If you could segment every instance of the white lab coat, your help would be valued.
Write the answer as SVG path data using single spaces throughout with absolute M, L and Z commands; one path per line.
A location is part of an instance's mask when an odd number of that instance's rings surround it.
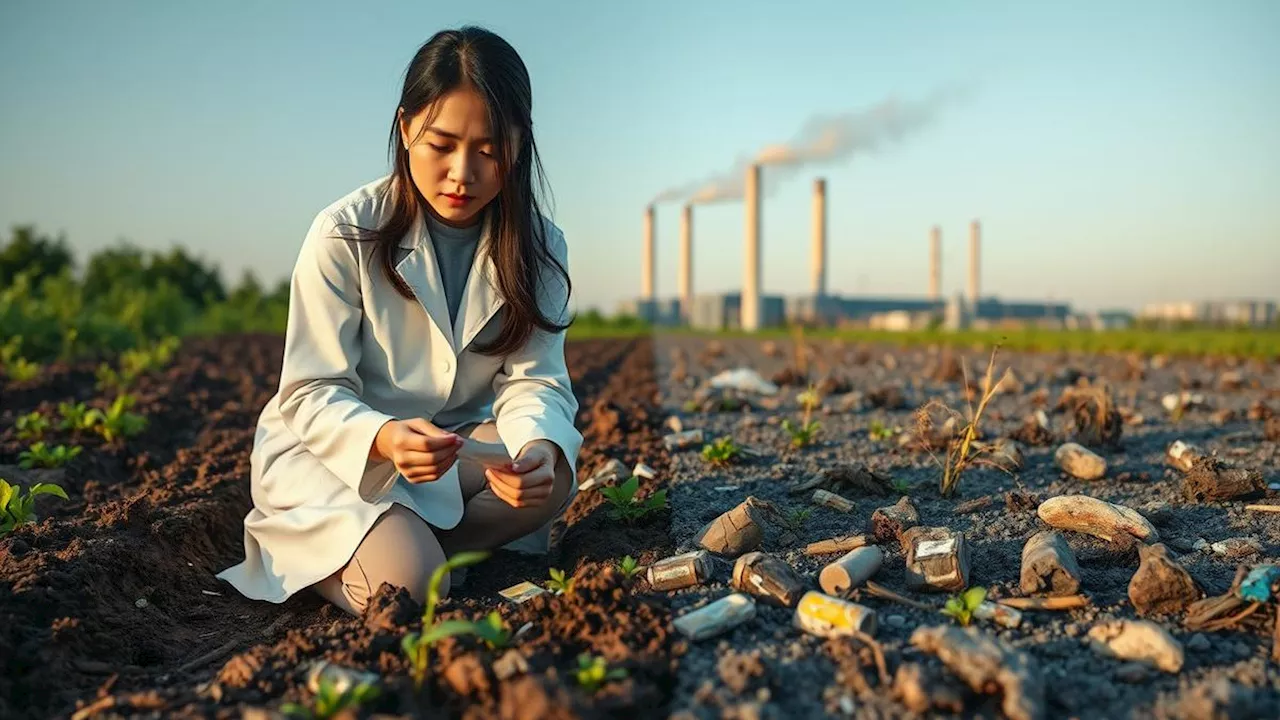
M 576 462 L 583 437 L 573 425 L 578 407 L 564 361 L 564 333 L 550 334 L 536 328 L 528 345 L 503 359 L 474 352 L 474 342 L 494 338 L 500 327 L 503 302 L 496 288 L 493 264 L 477 251 L 455 324 L 450 323 L 448 306 L 426 224 L 420 219 L 399 243 L 396 270 L 417 296 L 417 303 L 396 293 L 373 254 L 373 244 L 337 238 L 341 222 L 367 228 L 379 225 L 387 208 L 378 191 L 385 177 L 357 189 L 318 214 L 304 240 L 292 274 L 284 357 L 278 391 L 260 413 L 251 458 L 252 508 L 244 519 L 245 561 L 218 573 L 247 597 L 279 603 L 345 565 L 375 520 L 395 502 L 408 507 L 433 526 L 446 529 L 457 525 L 464 511 L 456 465 L 436 482 L 412 484 L 399 475 L 392 462 L 369 462 L 368 449 L 386 420 L 423 417 L 451 430 L 465 423 L 495 419 L 498 434 L 512 458 L 531 440 L 548 439 L 562 450 L 575 478 L 561 514 L 577 493 Z M 546 314 L 562 323 L 568 316 L 566 287 L 550 273 L 539 300 Z M 510 550 L 547 553 L 551 525 L 506 545 Z M 567 247 L 561 230 L 544 218 L 549 251 L 567 268 Z

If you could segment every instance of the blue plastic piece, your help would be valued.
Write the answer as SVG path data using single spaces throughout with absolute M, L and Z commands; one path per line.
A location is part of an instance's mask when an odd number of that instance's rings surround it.
M 1249 572 L 1238 590 L 1238 594 L 1242 599 L 1255 602 L 1269 602 L 1273 596 L 1272 587 L 1280 578 L 1280 566 L 1274 565 L 1262 565 L 1254 568 Z

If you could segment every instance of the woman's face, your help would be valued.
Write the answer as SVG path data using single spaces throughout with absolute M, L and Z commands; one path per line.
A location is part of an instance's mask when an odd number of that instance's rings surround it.
M 399 124 L 403 143 L 407 147 L 412 180 L 436 217 L 445 224 L 462 227 L 480 221 L 480 212 L 499 194 L 502 182 L 488 118 L 488 109 L 482 97 L 471 88 L 459 88 L 441 97 L 437 102 L 438 111 L 430 124 L 426 125 L 427 109 L 410 118 L 401 111 Z

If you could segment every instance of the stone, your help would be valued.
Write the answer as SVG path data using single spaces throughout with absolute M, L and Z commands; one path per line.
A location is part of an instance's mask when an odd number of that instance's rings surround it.
M 1251 538 L 1230 538 L 1210 544 L 1210 549 L 1216 554 L 1229 558 L 1239 558 L 1251 556 L 1262 552 L 1262 546 L 1258 541 Z
M 1130 581 L 1128 588 L 1128 597 L 1140 616 L 1177 613 L 1183 610 L 1203 594 L 1195 581 L 1186 570 L 1173 559 L 1163 543 L 1139 547 L 1140 565 Z
M 1138 512 L 1130 508 L 1083 495 L 1069 495 L 1051 498 L 1040 504 L 1037 513 L 1041 520 L 1052 527 L 1086 533 L 1108 541 L 1123 540 L 1123 535 L 1129 535 L 1148 543 L 1159 542 L 1159 535 L 1155 527 Z
M 1024 546 L 1021 558 L 1020 588 L 1024 594 L 1045 593 L 1051 595 L 1073 595 L 1079 591 L 1081 573 L 1075 556 L 1061 533 L 1054 531 L 1042 531 L 1031 537 Z
M 1107 468 L 1106 460 L 1099 455 L 1079 444 L 1069 442 L 1060 446 L 1055 453 L 1055 463 L 1065 472 L 1073 477 L 1084 480 L 1096 480 L 1101 478 L 1106 474 Z
M 949 669 L 975 692 L 988 694 L 1000 691 L 1002 712 L 1011 720 L 1041 720 L 1047 716 L 1043 675 L 1036 661 L 1029 655 L 972 627 L 964 629 L 949 625 L 916 628 L 911 637 L 911 644 L 924 652 L 936 655 Z
M 1187 649 L 1199 652 L 1204 652 L 1210 650 L 1212 645 L 1209 639 L 1204 635 L 1200 633 L 1194 633 L 1189 639 L 1186 644 Z
M 1088 636 L 1092 646 L 1100 653 L 1123 660 L 1141 661 L 1167 673 L 1179 673 L 1184 663 L 1184 654 L 1181 644 L 1159 625 L 1146 620 L 1119 620 L 1099 623 L 1089 630 Z
M 902 615 L 886 615 L 885 622 L 886 625 L 893 628 L 901 628 L 906 626 L 906 618 Z
M 874 539 L 880 543 L 897 542 L 905 531 L 919 524 L 919 514 L 908 496 L 903 496 L 895 505 L 879 508 L 873 512 L 871 519 L 871 532 Z

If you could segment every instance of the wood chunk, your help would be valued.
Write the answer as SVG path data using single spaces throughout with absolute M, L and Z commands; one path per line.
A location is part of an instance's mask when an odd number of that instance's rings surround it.
M 978 511 L 986 508 L 992 505 L 994 501 L 991 496 L 983 496 L 974 499 L 959 503 L 953 509 L 953 513 L 958 514 L 966 514 Z
M 1020 588 L 1024 594 L 1045 593 L 1051 595 L 1072 595 L 1078 592 L 1080 585 L 1080 570 L 1074 554 L 1061 533 L 1054 531 L 1042 531 L 1031 537 L 1024 546 L 1021 558 Z
M 869 538 L 864 535 L 840 536 L 812 543 L 806 546 L 804 551 L 807 556 L 844 553 L 856 548 L 869 544 Z
M 1139 547 L 1140 566 L 1131 579 L 1128 589 L 1128 596 L 1140 616 L 1179 612 L 1200 598 L 1202 593 L 1195 581 L 1185 569 L 1170 557 L 1168 550 L 1163 544 Z
M 969 575 L 969 554 L 964 533 L 940 527 L 917 527 L 906 531 L 900 539 L 906 558 L 906 583 L 908 588 L 919 591 L 944 591 L 957 592 L 967 588 Z
M 946 625 L 933 627 L 920 627 L 911 635 L 911 644 L 921 650 L 935 655 L 957 676 L 976 692 L 991 694 L 998 691 L 1001 695 L 1001 710 L 1011 720 L 1042 720 L 1047 714 L 1043 676 L 1037 662 L 1029 655 L 1016 649 L 973 627 L 963 629 L 953 626 Z
M 711 552 L 729 557 L 735 557 L 759 547 L 763 539 L 763 530 L 764 524 L 761 510 L 765 505 L 753 496 L 749 496 L 746 500 L 708 523 L 694 538 L 694 543 Z
M 1184 478 L 1182 489 L 1184 497 L 1189 501 L 1198 502 L 1245 499 L 1253 499 L 1262 496 L 1266 489 L 1266 483 L 1261 473 L 1255 470 L 1225 467 L 1219 459 L 1212 457 L 1205 457 L 1197 460 Z
M 871 529 L 872 535 L 876 541 L 882 543 L 898 541 L 902 533 L 919 524 L 919 514 L 908 496 L 903 496 L 897 503 L 892 506 L 883 507 L 875 510 L 871 518 Z

